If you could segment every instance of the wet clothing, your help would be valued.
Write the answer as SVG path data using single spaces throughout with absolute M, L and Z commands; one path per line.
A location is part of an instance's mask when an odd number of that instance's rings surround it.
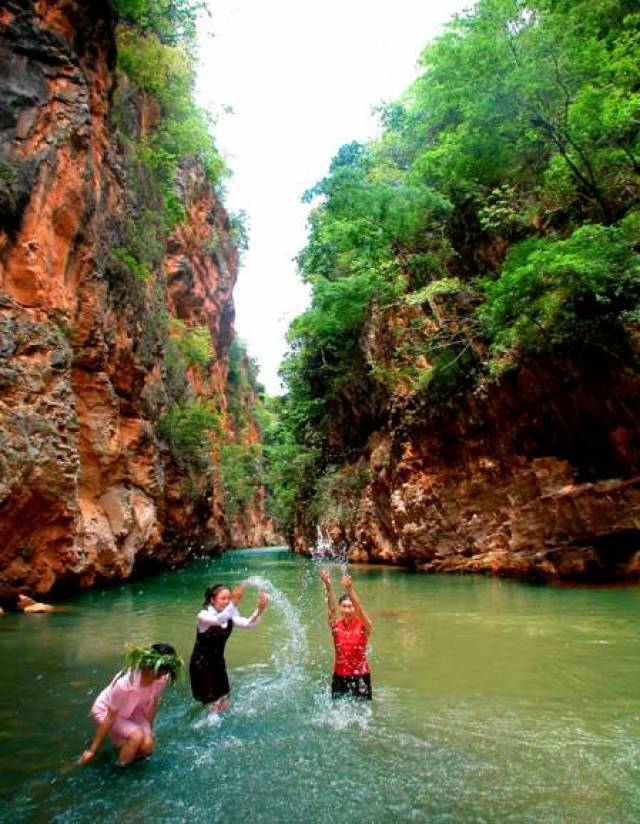
M 369 664 L 367 658 L 368 637 L 363 623 L 359 620 L 347 623 L 342 618 L 333 622 L 331 626 L 333 636 L 335 652 L 335 662 L 332 683 L 332 697 L 347 695 L 370 700 L 372 696 Z
M 168 674 L 156 679 L 148 686 L 142 686 L 140 671 L 125 670 L 116 675 L 110 684 L 99 694 L 94 703 L 91 712 L 96 723 L 101 725 L 110 710 L 117 710 L 117 715 L 109 730 L 109 736 L 117 746 L 121 746 L 137 727 L 151 734 L 151 721 L 156 706 L 169 680 Z
M 224 628 L 213 624 L 203 631 L 197 632 L 196 639 L 190 662 L 190 675 L 193 698 L 205 704 L 211 703 L 228 694 L 230 689 L 224 656 L 224 648 L 233 628 L 233 619 L 229 618 Z
M 367 655 L 368 638 L 363 622 L 357 619 L 349 623 L 340 619 L 333 622 L 331 627 L 334 641 L 335 653 L 335 662 L 334 671 L 336 675 L 345 676 L 356 676 L 370 673 Z
M 372 700 L 371 678 L 369 673 L 358 676 L 341 676 L 334 673 L 332 679 L 331 692 L 332 698 L 346 697 L 348 696 L 358 698 L 364 700 Z
M 132 716 L 128 719 L 117 717 L 109 729 L 109 736 L 115 746 L 120 747 L 124 745 L 129 737 L 137 730 L 142 730 L 145 734 L 153 735 L 153 731 L 149 720 L 140 710 L 136 710 Z
M 202 632 L 211 626 L 216 626 L 225 627 L 229 618 L 233 619 L 234 626 L 242 628 L 251 628 L 257 625 L 261 619 L 260 613 L 256 610 L 247 618 L 242 617 L 237 608 L 233 603 L 229 603 L 223 610 L 218 611 L 211 605 L 203 609 L 198 613 L 197 620 L 197 628 L 198 632 Z
M 242 628 L 252 628 L 258 624 L 261 616 L 256 610 L 249 618 L 243 618 L 232 603 L 219 612 L 211 605 L 198 613 L 196 639 L 190 662 L 190 677 L 193 697 L 204 704 L 210 704 L 227 695 L 230 689 L 224 656 L 225 645 L 235 626 Z

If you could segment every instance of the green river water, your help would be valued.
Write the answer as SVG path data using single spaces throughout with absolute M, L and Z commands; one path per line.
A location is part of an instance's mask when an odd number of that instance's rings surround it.
M 357 566 L 351 569 L 361 599 L 374 621 L 370 656 L 374 696 L 371 706 L 332 701 L 327 697 L 333 655 L 318 572 L 328 566 L 336 583 L 344 567 L 272 550 L 245 550 L 194 562 L 180 570 L 69 598 L 67 612 L 49 615 L 8 614 L 0 619 L 0 821 L 69 824 L 112 822 L 244 822 L 489 822 L 637 822 L 640 818 L 640 703 L 638 684 L 640 589 L 555 588 L 487 578 L 419 575 L 391 568 Z M 82 769 L 73 764 L 94 731 L 88 714 L 94 697 L 118 670 L 124 641 L 170 641 L 188 662 L 204 588 L 218 581 L 250 580 L 241 611 L 249 614 L 260 586 L 273 598 L 261 625 L 253 631 L 235 630 L 226 649 L 234 706 L 219 719 L 209 719 L 191 698 L 187 678 L 166 690 L 157 721 L 157 748 L 152 758 L 122 771 L 115 766 L 115 751 L 107 741 L 95 763 Z

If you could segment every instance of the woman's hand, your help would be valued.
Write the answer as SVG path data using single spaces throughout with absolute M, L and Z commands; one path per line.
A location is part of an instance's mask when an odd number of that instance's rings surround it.
M 329 574 L 327 570 L 322 570 L 320 574 L 320 577 L 325 587 L 329 587 L 331 586 L 331 582 Z
M 85 750 L 79 758 L 77 763 L 81 766 L 85 765 L 91 762 L 95 756 L 95 752 L 89 749 Z
M 239 584 L 231 590 L 231 600 L 233 604 L 237 606 L 241 601 L 243 597 L 245 589 L 245 585 Z
M 269 597 L 267 593 L 261 592 L 258 597 L 257 607 L 259 612 L 263 612 L 267 605 L 269 601 Z
M 347 575 L 343 575 L 341 579 L 341 583 L 343 587 L 347 593 L 351 593 L 353 586 L 353 582 L 351 576 Z

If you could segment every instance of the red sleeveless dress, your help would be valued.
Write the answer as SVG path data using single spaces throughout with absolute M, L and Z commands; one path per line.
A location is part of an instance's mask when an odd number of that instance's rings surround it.
M 363 623 L 358 620 L 348 624 L 343 619 L 335 621 L 332 626 L 335 652 L 335 662 L 332 683 L 332 697 L 349 696 L 368 700 L 372 698 L 370 676 L 370 670 L 367 657 L 368 638 Z

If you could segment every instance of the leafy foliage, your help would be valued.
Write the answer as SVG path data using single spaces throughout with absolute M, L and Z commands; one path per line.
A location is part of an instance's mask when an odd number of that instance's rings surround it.
M 206 8 L 206 3 L 202 0 L 112 0 L 114 6 L 123 20 L 127 21 L 143 31 L 153 32 L 163 44 L 174 45 L 184 42 L 190 42 L 195 39 L 198 14 Z
M 124 196 L 120 211 L 108 228 L 109 246 L 105 250 L 107 275 L 119 309 L 126 313 L 129 331 L 146 346 L 155 364 L 158 354 L 164 352 L 163 379 L 149 389 L 145 401 L 156 420 L 156 432 L 180 470 L 190 495 L 198 496 L 215 481 L 214 459 L 221 455 L 231 499 L 245 500 L 241 480 L 232 475 L 237 463 L 235 434 L 227 416 L 224 399 L 211 390 L 210 374 L 215 352 L 209 328 L 170 318 L 166 306 L 166 284 L 162 270 L 170 234 L 187 219 L 191 198 L 212 189 L 218 197 L 227 170 L 211 136 L 212 118 L 195 103 L 195 40 L 198 17 L 207 10 L 205 0 L 110 0 L 118 15 L 117 37 L 118 77 L 113 109 L 113 122 L 117 135 Z M 228 256 L 247 240 L 241 215 L 230 220 L 225 252 Z M 245 398 L 238 406 L 239 422 L 244 412 Z
M 226 167 L 215 146 L 211 133 L 211 120 L 208 114 L 194 103 L 195 65 L 188 43 L 180 42 L 169 45 L 163 42 L 154 31 L 142 32 L 136 27 L 122 27 L 118 37 L 118 54 L 119 68 L 137 87 L 154 96 L 162 106 L 162 116 L 151 133 L 142 135 L 138 147 L 138 155 L 149 169 L 163 189 L 167 224 L 169 229 L 184 219 L 185 213 L 176 200 L 175 180 L 178 167 L 188 161 L 198 160 L 211 183 L 218 183 L 226 173 Z
M 166 647 L 162 644 L 149 647 L 143 647 L 139 645 L 127 644 L 124 659 L 125 667 L 134 671 L 138 671 L 146 669 L 152 671 L 156 678 L 164 674 L 169 674 L 172 684 L 177 680 L 184 666 L 184 662 L 177 653 L 168 651 L 172 647 Z
M 127 249 L 119 247 L 111 250 L 112 256 L 124 266 L 132 276 L 138 278 L 143 282 L 148 281 L 151 275 L 148 269 Z
M 183 320 L 171 319 L 170 328 L 175 342 L 175 346 L 187 365 L 206 370 L 213 358 L 214 352 L 211 333 L 208 327 L 204 326 L 187 327 Z
M 283 473 L 273 479 L 285 522 L 312 500 L 329 500 L 343 464 L 354 465 L 373 429 L 402 407 L 441 403 L 480 378 L 517 364 L 522 355 L 556 347 L 611 346 L 625 336 L 625 324 L 639 322 L 638 279 L 640 168 L 640 14 L 629 0 L 482 0 L 452 20 L 442 36 L 424 48 L 419 77 L 400 99 L 380 107 L 383 135 L 371 144 L 348 143 L 337 152 L 327 176 L 303 195 L 311 205 L 307 244 L 298 256 L 299 273 L 312 290 L 310 307 L 292 323 L 282 373 L 288 389 L 268 451 Z
M 261 446 L 257 444 L 246 445 L 239 443 L 227 443 L 221 447 L 220 468 L 227 517 L 232 520 L 239 516 L 254 499 L 258 488 L 262 486 L 262 477 L 263 467 Z
M 611 227 L 589 224 L 580 227 L 566 240 L 551 237 L 532 239 L 517 244 L 508 254 L 499 280 L 485 284 L 487 300 L 479 312 L 495 352 L 501 353 L 515 346 L 522 350 L 540 350 L 573 339 L 586 343 L 589 337 L 593 343 L 604 342 L 603 324 L 615 325 L 623 312 L 633 312 L 640 300 L 640 255 L 638 251 L 637 218 Z
M 344 467 L 336 467 L 330 466 L 319 476 L 309 503 L 309 515 L 316 521 L 322 519 L 339 523 L 349 523 L 353 521 L 360 502 L 360 498 L 365 485 L 370 479 L 370 473 L 367 465 L 361 462 Z
M 266 398 L 258 410 L 262 430 L 264 462 L 263 479 L 266 491 L 268 511 L 284 534 L 291 535 L 294 527 L 296 501 L 301 496 L 306 497 L 313 491 L 309 481 L 313 478 L 318 458 L 318 450 L 304 445 L 294 438 L 292 426 L 287 417 L 289 411 L 283 397 Z
M 210 465 L 211 434 L 220 434 L 220 414 L 204 399 L 192 399 L 172 406 L 157 422 L 157 430 L 159 437 L 167 443 L 177 464 L 185 469 L 206 470 Z

